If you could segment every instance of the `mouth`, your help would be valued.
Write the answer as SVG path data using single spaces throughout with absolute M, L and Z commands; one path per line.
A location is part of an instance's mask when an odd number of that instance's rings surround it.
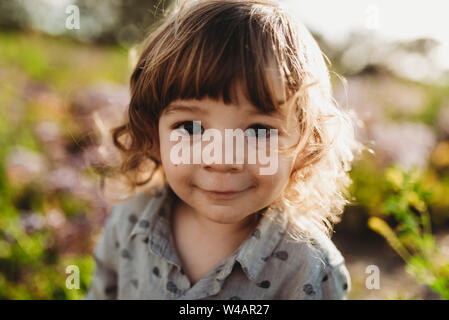
M 223 190 L 225 191 L 219 190 L 206 190 L 198 187 L 198 189 L 208 196 L 209 197 L 215 199 L 231 199 L 241 195 L 241 194 L 247 190 L 248 189 L 238 190 Z

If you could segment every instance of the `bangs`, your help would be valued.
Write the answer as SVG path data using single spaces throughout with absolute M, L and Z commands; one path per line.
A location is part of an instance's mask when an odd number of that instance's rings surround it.
M 223 100 L 224 104 L 237 103 L 236 86 L 239 84 L 248 101 L 261 111 L 267 113 L 276 110 L 289 98 L 287 88 L 295 90 L 291 83 L 293 71 L 285 69 L 292 64 L 285 55 L 286 49 L 281 47 L 281 43 L 292 45 L 292 35 L 285 31 L 285 23 L 279 15 L 266 15 L 267 6 L 248 5 L 243 2 L 234 3 L 223 4 L 218 11 L 216 6 L 206 4 L 197 8 L 187 16 L 181 16 L 171 20 L 150 42 L 148 52 L 144 53 L 145 58 L 141 60 L 133 75 L 132 90 L 141 93 L 138 105 L 151 105 L 151 114 L 157 119 L 163 109 L 175 99 L 202 99 L 206 97 L 216 100 Z M 289 74 L 288 80 L 285 74 Z
M 207 96 L 213 99 L 222 99 L 225 104 L 238 103 L 235 99 L 235 84 L 240 83 L 248 100 L 263 111 L 272 111 L 277 99 L 272 91 L 274 84 L 269 83 L 269 79 L 265 67 L 274 56 L 268 57 L 267 49 L 271 48 L 270 39 L 259 30 L 260 26 L 243 15 L 240 21 L 236 21 L 229 12 L 223 11 L 213 17 L 191 41 L 186 43 L 178 55 L 169 60 L 167 64 L 173 66 L 168 74 L 173 76 L 172 83 L 162 89 L 162 96 L 185 99 L 193 98 L 200 99 Z

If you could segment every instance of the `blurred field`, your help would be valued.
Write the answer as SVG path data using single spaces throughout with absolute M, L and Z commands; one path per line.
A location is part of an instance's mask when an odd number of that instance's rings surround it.
M 94 145 L 96 136 L 89 112 L 97 110 L 120 94 L 127 99 L 128 51 L 113 47 L 95 47 L 34 34 L 1 33 L 0 38 L 0 106 L 0 211 L 0 299 L 81 299 L 89 283 L 93 262 L 90 255 L 108 209 L 99 192 L 99 179 L 94 167 L 101 159 Z M 68 290 L 65 285 L 65 267 L 72 264 L 79 266 L 81 275 L 81 290 Z M 120 117 L 120 110 L 107 109 L 107 113 Z
M 82 299 L 88 287 L 93 266 L 92 251 L 111 205 L 102 194 L 103 181 L 100 177 L 110 141 L 102 140 L 102 133 L 122 118 L 128 99 L 128 80 L 131 68 L 130 51 L 124 47 L 81 44 L 64 38 L 50 37 L 35 33 L 0 32 L 0 299 Z M 354 183 L 350 190 L 353 200 L 343 216 L 343 221 L 337 225 L 334 239 L 346 259 L 354 283 L 349 299 L 448 299 L 449 281 L 449 83 L 427 84 L 401 79 L 381 66 L 370 66 L 355 74 L 346 74 L 337 61 L 333 68 L 348 79 L 345 88 L 337 77 L 333 78 L 336 98 L 343 108 L 353 108 L 365 126 L 358 128 L 358 135 L 375 153 L 366 152 L 356 164 L 352 173 Z M 380 268 L 380 290 L 370 290 L 365 287 L 366 267 L 373 264 Z M 367 225 L 371 217 L 380 218 L 389 224 L 396 240 L 390 235 L 389 241 Z M 81 282 L 79 291 L 66 288 L 67 265 L 78 265 Z M 405 263 L 391 243 L 402 246 L 413 258 Z M 424 219 L 430 217 L 430 233 L 426 233 Z M 414 168 L 415 176 L 408 181 L 407 172 Z

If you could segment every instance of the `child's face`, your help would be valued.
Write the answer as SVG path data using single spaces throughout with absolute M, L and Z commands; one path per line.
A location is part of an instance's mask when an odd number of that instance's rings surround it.
M 277 113 L 270 115 L 252 113 L 258 111 L 244 96 L 240 87 L 237 88 L 239 104 L 226 105 L 221 101 L 217 101 L 206 98 L 201 100 L 175 100 L 164 111 L 159 120 L 160 159 L 168 183 L 181 200 L 202 216 L 217 223 L 226 224 L 236 224 L 274 202 L 280 195 L 287 183 L 294 163 L 294 158 L 281 155 L 277 156 L 277 168 L 273 175 L 261 175 L 259 169 L 268 165 L 261 165 L 258 156 L 255 164 L 248 164 L 247 153 L 247 144 L 245 140 L 245 159 L 244 164 L 226 164 L 224 159 L 225 155 L 225 138 L 224 130 L 240 128 L 244 131 L 249 128 L 259 129 L 264 127 L 278 129 L 278 148 L 290 147 L 299 141 L 299 126 L 294 116 L 287 118 L 285 109 L 282 114 Z M 212 128 L 218 129 L 221 133 L 223 138 L 223 161 L 219 164 L 207 164 L 203 162 L 199 164 L 174 164 L 170 155 L 171 150 L 179 141 L 170 141 L 170 133 L 184 121 L 188 122 L 180 127 L 192 131 L 192 121 L 201 121 L 201 130 L 206 130 Z M 173 112 L 167 112 L 173 104 L 195 106 L 200 110 L 177 109 Z M 207 191 L 232 191 L 238 191 L 232 195 L 215 194 Z M 212 142 L 204 142 L 200 143 L 203 149 Z M 290 132 L 285 132 L 287 127 Z

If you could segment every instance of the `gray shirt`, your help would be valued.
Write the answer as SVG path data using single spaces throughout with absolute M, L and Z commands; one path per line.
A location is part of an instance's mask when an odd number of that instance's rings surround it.
M 167 185 L 157 189 L 156 195 L 140 192 L 133 197 L 113 207 L 94 251 L 95 271 L 86 299 L 272 299 L 346 299 L 351 287 L 351 279 L 340 252 L 326 235 L 317 233 L 312 240 L 313 245 L 294 240 L 288 235 L 289 223 L 279 210 L 271 209 L 263 215 L 253 233 L 236 250 L 193 285 L 184 273 L 175 248 L 170 226 L 170 215 L 174 200 L 173 191 Z

